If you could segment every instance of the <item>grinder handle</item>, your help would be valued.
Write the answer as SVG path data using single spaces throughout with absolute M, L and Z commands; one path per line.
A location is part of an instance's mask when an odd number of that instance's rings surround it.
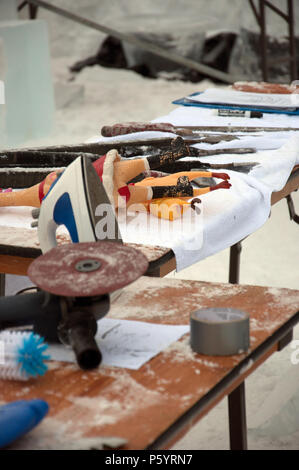
M 34 331 L 45 337 L 45 333 L 51 334 L 51 339 L 57 328 L 61 315 L 61 311 L 59 297 L 53 296 L 47 299 L 45 292 L 41 291 L 36 293 L 21 295 L 0 297 L 0 329 L 33 325 L 34 327 Z M 41 326 L 43 331 L 39 331 Z M 37 324 L 40 326 L 36 328 Z
M 89 370 L 98 367 L 102 360 L 102 356 L 94 337 L 97 329 L 95 318 L 92 323 L 90 321 L 78 323 L 68 330 L 68 336 L 69 342 L 75 354 L 78 364 L 81 368 L 85 370 Z

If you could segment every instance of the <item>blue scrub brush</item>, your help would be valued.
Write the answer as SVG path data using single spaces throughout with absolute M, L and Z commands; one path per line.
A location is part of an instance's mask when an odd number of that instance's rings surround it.
M 34 378 L 44 375 L 48 368 L 43 362 L 50 359 L 50 356 L 43 354 L 48 347 L 48 345 L 44 343 L 44 339 L 38 335 L 30 332 L 10 331 L 0 332 L 0 379 L 21 380 L 28 380 L 33 377 Z

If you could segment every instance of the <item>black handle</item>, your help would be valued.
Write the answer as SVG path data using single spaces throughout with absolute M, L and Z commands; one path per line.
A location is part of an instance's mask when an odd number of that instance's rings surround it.
M 28 326 L 33 325 L 34 331 L 44 337 L 48 341 L 58 341 L 57 333 L 57 329 L 61 316 L 61 310 L 59 297 L 49 295 L 42 291 L 31 294 L 26 294 L 14 296 L 0 297 L 0 330 L 2 329 L 23 326 Z
M 102 356 L 97 344 L 94 338 L 97 328 L 96 319 L 91 320 L 90 318 L 88 321 L 76 325 L 68 330 L 68 338 L 71 346 L 76 356 L 77 362 L 80 367 L 85 370 L 92 369 L 98 367 L 102 360 Z
M 60 342 L 60 337 L 59 335 L 64 325 L 64 334 L 66 335 L 67 343 L 71 345 L 75 353 L 78 365 L 83 369 L 92 369 L 97 367 L 103 358 L 94 338 L 97 330 L 97 324 L 96 319 L 93 314 L 86 311 L 74 311 L 68 313 L 68 320 L 69 324 L 65 325 L 62 321 L 62 314 L 61 299 L 57 296 L 50 295 L 42 291 L 36 293 L 4 297 L 0 297 L 0 330 L 2 329 L 23 326 L 33 326 L 33 330 L 49 342 Z

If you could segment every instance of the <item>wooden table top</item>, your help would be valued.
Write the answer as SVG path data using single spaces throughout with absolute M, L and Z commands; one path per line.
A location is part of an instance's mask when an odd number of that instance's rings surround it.
M 21 256 L 31 258 L 35 258 L 41 254 L 40 244 L 38 238 L 37 229 L 32 229 L 28 228 L 1 226 L 0 235 L 0 254 L 15 256 Z M 141 249 L 150 263 L 158 259 L 171 250 L 168 248 L 135 244 L 131 243 L 127 245 Z M 69 243 L 71 238 L 64 234 L 57 237 L 58 244 Z
M 50 404 L 50 413 L 37 428 L 14 444 L 13 448 L 23 449 L 94 448 L 100 436 L 116 436 L 127 439 L 126 449 L 140 449 L 171 445 L 180 437 L 203 415 L 244 380 L 262 362 L 277 349 L 277 340 L 299 321 L 299 294 L 297 290 L 179 280 L 143 277 L 124 289 L 120 297 L 114 302 L 109 313 L 109 317 L 165 324 L 188 324 L 191 311 L 204 307 L 227 307 L 243 309 L 250 314 L 250 350 L 246 353 L 227 357 L 205 356 L 193 353 L 189 345 L 189 333 L 183 337 L 137 370 L 132 370 L 102 366 L 93 371 L 82 371 L 74 364 L 50 362 L 50 369 L 43 378 L 26 382 L 0 381 L 0 402 L 34 398 L 43 398 Z M 169 428 L 173 429 L 176 424 L 178 428 L 171 436 L 163 435 Z M 196 415 L 191 414 L 195 409 Z
M 0 232 L 0 271 L 9 274 L 26 274 L 28 267 L 33 260 L 42 254 L 38 238 L 37 229 L 33 229 L 27 228 L 2 226 Z M 149 267 L 152 269 L 159 265 L 172 259 L 174 255 L 171 249 L 163 247 L 134 244 L 125 244 L 139 250 L 145 255 L 149 263 Z M 66 235 L 59 235 L 57 238 L 58 244 L 70 242 L 70 238 Z M 172 268 L 175 269 L 175 262 Z

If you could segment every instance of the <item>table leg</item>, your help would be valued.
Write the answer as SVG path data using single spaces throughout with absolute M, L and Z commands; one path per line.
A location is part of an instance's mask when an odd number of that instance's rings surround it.
M 229 424 L 230 438 L 230 450 L 247 450 L 247 435 L 246 414 L 245 391 L 245 384 L 243 381 L 235 390 L 228 395 Z
M 5 275 L 4 273 L 0 273 L 0 296 L 5 296 Z
M 239 242 L 232 246 L 231 245 L 230 251 L 229 272 L 229 283 L 236 284 L 240 283 L 239 282 L 240 268 L 240 263 L 241 253 L 242 247 L 241 242 Z
M 280 351 L 286 347 L 293 339 L 293 329 L 292 329 L 278 342 L 277 351 Z

